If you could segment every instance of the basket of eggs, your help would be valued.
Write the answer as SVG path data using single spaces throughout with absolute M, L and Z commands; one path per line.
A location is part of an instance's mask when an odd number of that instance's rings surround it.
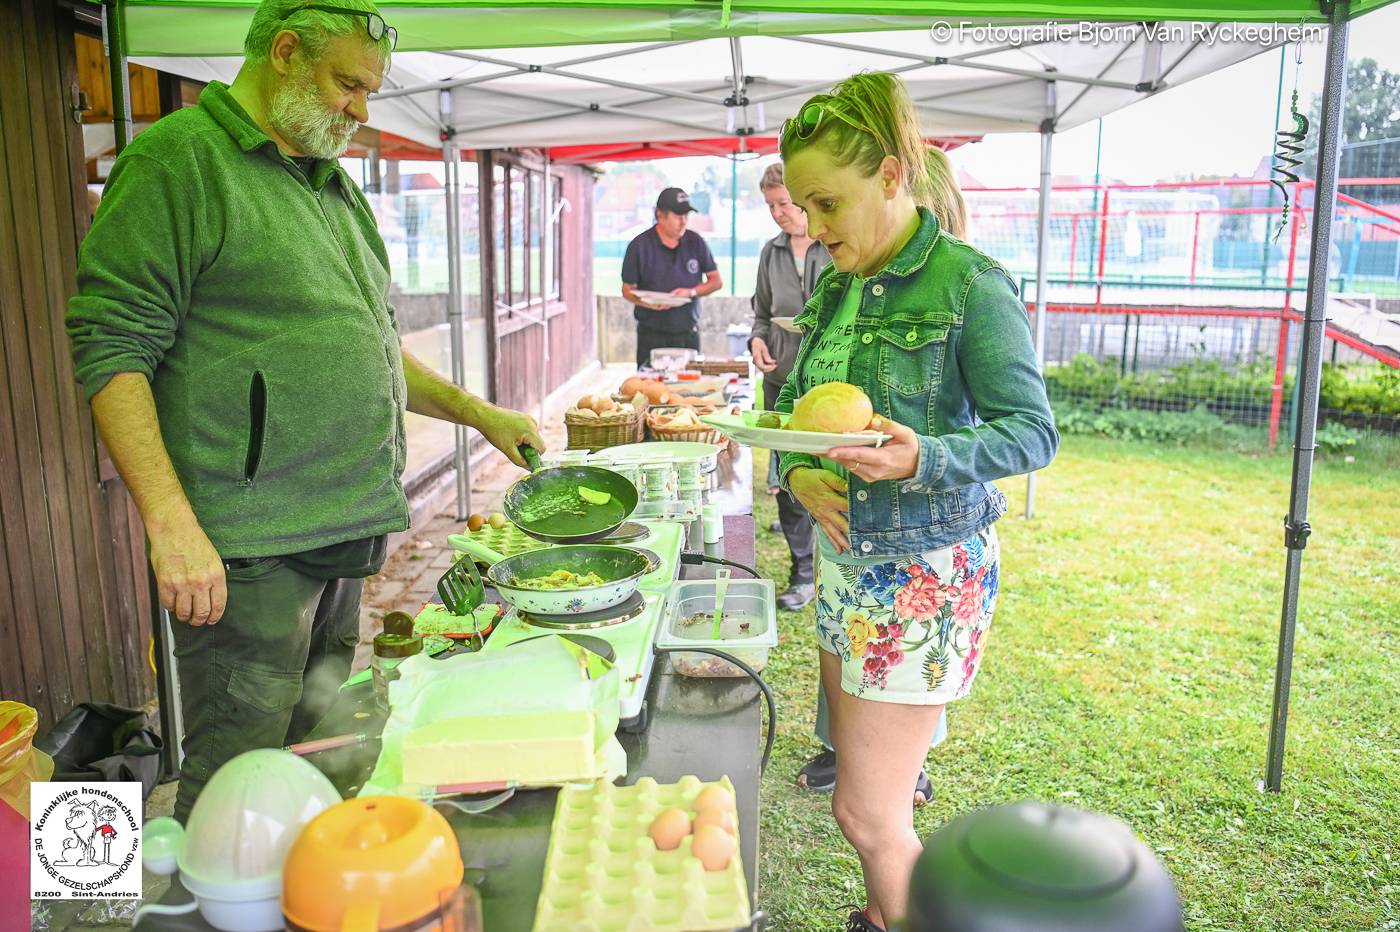
M 644 435 L 644 414 L 648 406 L 647 398 L 639 393 L 624 401 L 618 401 L 605 394 L 582 396 L 576 404 L 565 412 L 568 449 L 587 449 L 592 452 L 609 447 L 640 442 Z

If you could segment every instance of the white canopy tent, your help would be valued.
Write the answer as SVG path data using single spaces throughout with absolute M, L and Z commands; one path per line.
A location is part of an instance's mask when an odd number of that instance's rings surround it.
M 715 144 L 716 150 L 773 149 L 778 128 L 810 95 L 827 90 L 840 77 L 869 69 L 899 73 L 916 105 L 926 137 L 971 139 L 997 132 L 1042 132 L 1042 183 L 1049 183 L 1051 134 L 1097 119 L 1142 99 L 1277 47 L 1265 42 L 1208 42 L 1209 23 L 1090 23 L 1071 26 L 1023 21 L 995 26 L 897 29 L 887 20 L 871 23 L 871 32 L 727 36 L 652 42 L 489 48 L 493 33 L 486 29 L 472 47 L 449 51 L 403 51 L 394 56 L 390 75 L 371 107 L 371 126 L 434 147 L 446 138 L 457 148 L 539 148 L 547 158 L 594 161 L 644 142 L 666 155 L 666 143 L 684 142 L 687 155 Z M 136 56 L 137 62 L 194 79 L 232 81 L 241 63 L 241 31 L 229 27 L 218 56 Z M 1038 256 L 1037 301 L 1043 301 L 1044 253 Z M 460 486 L 458 512 L 467 515 L 470 489 Z M 1033 512 L 1035 477 L 1028 477 L 1027 516 Z M 132 47 L 160 46 L 158 40 L 131 36 Z M 1048 190 L 1042 188 L 1041 211 L 1048 210 Z M 1045 316 L 1037 314 L 1037 347 Z
M 886 68 L 903 76 L 930 137 L 1036 130 L 1042 137 L 1036 328 L 1036 352 L 1043 353 L 1052 135 L 1296 38 L 1209 41 L 1192 20 L 1329 24 L 1304 336 L 1292 490 L 1285 524 L 1286 572 L 1265 787 L 1280 790 L 1302 553 L 1310 530 L 1307 521 L 1327 300 L 1327 265 L 1336 190 L 1349 20 L 1391 0 L 1166 0 L 1156 3 L 971 1 L 949 6 L 917 0 L 595 0 L 562 6 L 531 0 L 385 0 L 380 4 L 401 35 L 391 83 L 372 106 L 372 125 L 429 144 L 443 138 L 450 200 L 457 198 L 457 148 L 540 147 L 545 153 L 574 144 L 719 139 L 745 141 L 776 129 L 803 99 L 855 71 Z M 113 40 L 113 109 L 119 147 L 131 137 L 125 56 L 198 79 L 231 78 L 255 0 L 109 0 L 117 14 L 104 21 Z M 1043 39 L 997 45 L 958 35 L 956 16 L 1041 30 Z M 455 226 L 449 225 L 454 376 L 461 383 L 461 280 Z M 459 431 L 459 511 L 463 507 L 464 433 Z M 954 20 L 946 34 L 928 27 L 937 16 Z M 1074 41 L 1084 19 L 1098 41 Z M 1027 511 L 1033 509 L 1034 475 L 1029 479 Z
M 447 52 L 398 52 L 387 83 L 371 104 L 371 126 L 435 147 L 443 130 L 455 130 L 455 143 L 468 148 L 553 148 L 589 143 L 657 142 L 771 136 L 808 96 L 826 90 L 841 77 L 868 69 L 899 73 L 915 101 L 928 137 L 963 137 L 1002 132 L 1064 130 L 1101 117 L 1155 93 L 1229 66 L 1277 45 L 1206 41 L 1193 37 L 1205 24 L 1176 24 L 1172 30 L 1139 24 L 1095 23 L 1091 32 L 1100 42 L 1029 41 L 1017 47 L 1006 41 L 988 46 L 997 34 L 936 39 L 928 28 L 870 33 L 712 38 L 651 43 L 491 49 L 478 46 Z M 200 80 L 231 80 L 242 62 L 235 48 L 223 56 L 137 56 L 134 61 Z M 451 117 L 443 118 L 439 92 L 451 91 Z M 1053 111 L 1047 104 L 1045 82 L 1059 85 Z M 1037 36 L 1032 24 L 1019 24 L 1022 36 Z

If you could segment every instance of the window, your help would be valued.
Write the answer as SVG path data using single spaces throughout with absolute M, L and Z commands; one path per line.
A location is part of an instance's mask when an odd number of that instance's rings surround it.
M 528 176 L 529 214 L 530 222 L 527 227 L 528 247 L 526 259 L 531 296 L 537 297 L 545 294 L 543 283 L 544 278 L 542 237 L 543 219 L 541 212 L 543 208 L 543 173 L 531 171 Z
M 528 287 L 528 260 L 523 247 L 527 238 L 530 218 L 527 201 L 526 178 L 527 173 L 516 167 L 510 167 L 509 172 L 509 249 L 510 253 L 509 270 L 509 293 L 511 306 L 523 306 L 531 302 Z
M 562 273 L 562 212 L 557 209 L 563 193 L 562 179 L 551 174 L 552 198 L 547 206 L 545 199 L 545 176 L 542 171 L 514 163 L 498 163 L 494 169 L 494 188 L 497 292 L 498 310 L 529 307 L 559 298 Z M 548 269 L 544 261 L 543 227 L 546 209 L 554 214 L 551 248 L 552 260 Z
M 496 299 L 499 305 L 510 306 L 509 255 L 507 232 L 509 228 L 510 218 L 507 212 L 508 203 L 505 193 L 509 168 L 501 163 L 493 166 L 493 177 L 494 232 L 495 250 Z
M 544 283 L 542 290 L 551 300 L 558 300 L 560 296 L 560 283 L 563 265 L 562 260 L 563 251 L 562 246 L 562 218 L 563 212 L 560 206 L 563 198 L 563 186 L 562 179 L 555 177 L 551 178 L 553 195 L 549 202 L 549 208 L 552 214 L 552 235 L 550 247 L 552 255 L 551 267 L 547 271 L 547 279 Z

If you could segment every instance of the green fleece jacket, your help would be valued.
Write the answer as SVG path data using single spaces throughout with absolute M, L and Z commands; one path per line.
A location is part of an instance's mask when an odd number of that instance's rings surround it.
M 407 528 L 409 511 L 400 480 L 405 461 L 404 415 L 406 392 L 396 320 L 386 298 L 390 279 L 386 252 L 368 202 L 335 161 L 315 161 L 306 176 L 256 125 L 222 84 L 214 82 L 201 93 L 198 106 L 165 117 L 137 137 L 119 156 L 80 256 L 77 293 L 65 317 L 78 377 L 90 399 L 117 373 L 140 372 L 151 382 L 166 448 L 201 526 L 224 558 L 282 555 Z

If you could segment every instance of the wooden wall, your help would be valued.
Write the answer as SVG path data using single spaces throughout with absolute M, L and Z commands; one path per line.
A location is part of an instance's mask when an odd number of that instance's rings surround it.
M 0 696 L 37 706 L 44 728 L 79 701 L 102 700 L 140 706 L 154 694 L 154 682 L 145 661 L 151 614 L 141 522 L 119 478 L 101 474 L 89 409 L 74 378 L 62 316 L 74 286 L 77 246 L 87 224 L 82 144 L 69 89 L 77 80 L 72 11 L 47 0 L 0 0 L 0 193 Z
M 553 391 L 598 357 L 592 275 L 592 219 L 594 174 L 582 166 L 562 165 L 551 167 L 551 174 L 562 179 L 562 193 L 571 206 L 561 216 L 561 229 L 562 263 L 559 298 L 548 305 L 549 337 L 548 391 Z M 495 325 L 498 342 L 494 370 L 494 401 L 502 406 L 535 414 L 540 396 L 540 368 L 544 363 L 544 331 L 516 314 L 500 310 Z M 532 316 L 539 315 L 537 305 L 529 310 Z M 492 262 L 489 274 L 498 274 Z
M 113 120 L 110 67 L 100 38 L 78 35 L 75 39 L 79 86 L 87 96 L 88 109 L 83 114 L 83 123 L 107 123 Z M 138 64 L 128 64 L 130 91 L 129 110 L 135 122 L 152 122 L 162 115 L 158 71 Z

